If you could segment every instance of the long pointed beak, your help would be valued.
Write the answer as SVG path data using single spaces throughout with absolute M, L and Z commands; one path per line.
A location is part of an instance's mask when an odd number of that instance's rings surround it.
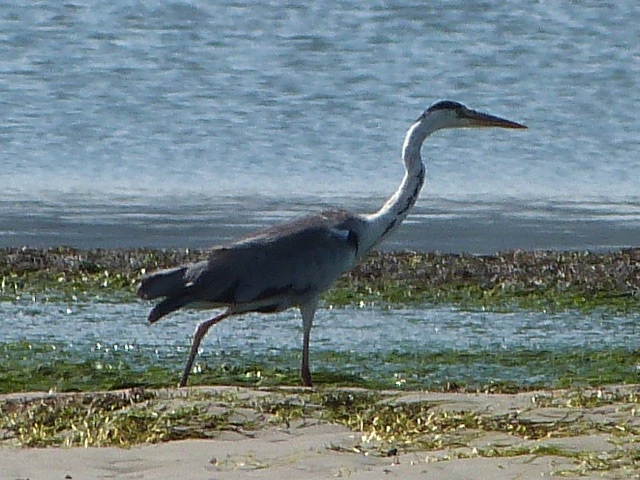
M 471 123 L 470 127 L 496 127 L 518 129 L 526 129 L 526 126 L 500 117 L 472 110 L 465 111 L 465 116 Z

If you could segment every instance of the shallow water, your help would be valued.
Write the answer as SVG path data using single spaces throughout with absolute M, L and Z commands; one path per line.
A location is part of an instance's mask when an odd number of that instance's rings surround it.
M 597 313 L 586 315 L 576 312 L 550 314 L 539 312 L 496 313 L 463 311 L 449 307 L 402 309 L 363 308 L 324 308 L 318 311 L 312 335 L 312 364 L 314 368 L 389 383 L 390 378 L 402 383 L 406 379 L 419 386 L 444 385 L 448 380 L 473 385 L 483 385 L 493 382 L 512 382 L 519 385 L 553 385 L 559 377 L 570 376 L 572 366 L 553 363 L 553 357 L 611 350 L 635 350 L 640 329 L 638 318 Z M 146 324 L 147 305 L 141 303 L 109 304 L 110 303 L 0 303 L 0 330 L 5 344 L 20 342 L 51 345 L 51 351 L 39 361 L 56 358 L 56 349 L 77 359 L 108 363 L 116 361 L 131 364 L 137 369 L 165 366 L 175 369 L 177 380 L 185 360 L 192 332 L 197 322 L 207 318 L 207 313 L 194 311 L 180 312 L 152 326 Z M 301 320 L 295 310 L 273 315 L 252 314 L 221 323 L 212 329 L 203 342 L 196 366 L 203 365 L 214 368 L 224 365 L 265 365 L 291 371 L 298 369 L 301 338 Z M 526 360 L 509 361 L 510 356 Z

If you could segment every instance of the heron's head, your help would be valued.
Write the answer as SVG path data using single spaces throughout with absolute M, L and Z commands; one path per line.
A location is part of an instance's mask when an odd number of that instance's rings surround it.
M 521 129 L 528 128 L 521 124 L 488 114 L 473 110 L 457 102 L 447 100 L 438 102 L 429 107 L 421 116 L 418 120 L 419 122 L 427 121 L 431 124 L 433 129 L 471 127 L 495 127 Z

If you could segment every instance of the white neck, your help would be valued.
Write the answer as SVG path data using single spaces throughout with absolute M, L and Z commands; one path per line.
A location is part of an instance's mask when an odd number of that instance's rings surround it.
M 425 180 L 425 168 L 421 158 L 420 151 L 424 140 L 432 133 L 442 127 L 428 118 L 423 117 L 410 127 L 405 137 L 402 150 L 402 156 L 405 166 L 406 172 L 398 190 L 393 194 L 377 212 L 364 216 L 367 223 L 367 231 L 362 240 L 359 254 L 363 255 L 386 237 L 400 225 L 416 202 Z

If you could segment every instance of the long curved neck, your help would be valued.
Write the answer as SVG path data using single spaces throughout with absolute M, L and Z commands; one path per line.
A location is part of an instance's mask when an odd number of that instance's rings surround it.
M 403 144 L 402 155 L 406 170 L 401 184 L 397 191 L 391 196 L 377 212 L 364 216 L 368 226 L 364 241 L 360 249 L 362 255 L 374 247 L 400 225 L 416 202 L 425 180 L 425 168 L 421 158 L 420 150 L 425 139 L 439 127 L 423 117 L 408 130 Z

